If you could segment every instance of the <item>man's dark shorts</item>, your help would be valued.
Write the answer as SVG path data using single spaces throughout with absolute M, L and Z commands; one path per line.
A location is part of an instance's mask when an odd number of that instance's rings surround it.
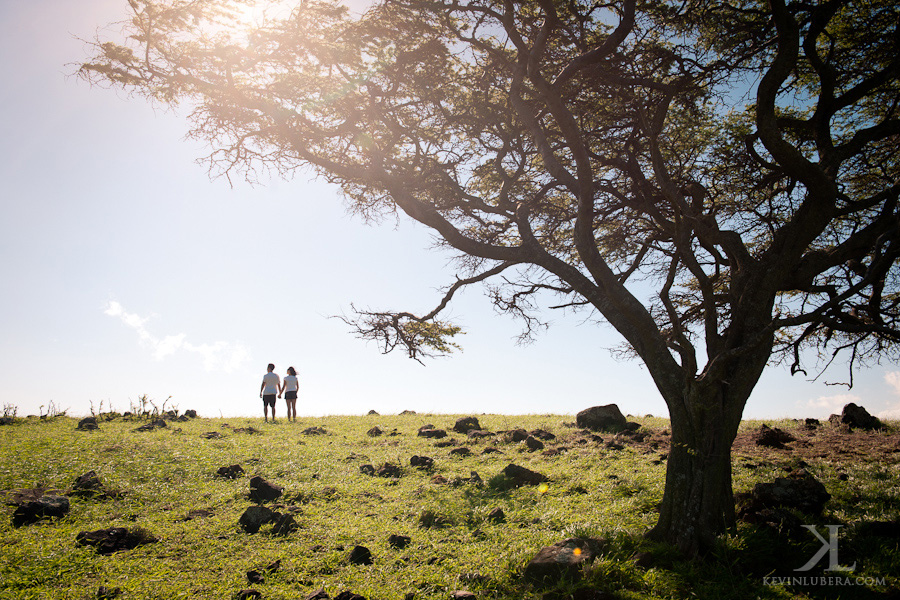
M 264 403 L 264 407 L 269 406 L 275 407 L 276 399 L 276 394 L 267 394 L 262 397 Z

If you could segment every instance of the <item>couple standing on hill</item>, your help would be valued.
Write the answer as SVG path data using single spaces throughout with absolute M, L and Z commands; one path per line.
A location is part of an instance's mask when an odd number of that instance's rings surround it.
M 263 378 L 260 391 L 260 396 L 263 400 L 264 410 L 264 418 L 268 423 L 268 409 L 271 405 L 272 418 L 275 422 L 275 410 L 276 396 L 281 397 L 283 393 L 287 404 L 288 420 L 296 420 L 296 402 L 299 385 L 295 370 L 292 366 L 287 369 L 288 374 L 284 378 L 283 382 L 278 374 L 274 373 L 275 365 L 270 363 Z

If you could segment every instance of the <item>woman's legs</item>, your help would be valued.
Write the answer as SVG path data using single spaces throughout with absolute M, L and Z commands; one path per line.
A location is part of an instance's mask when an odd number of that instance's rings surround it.
M 293 421 L 296 421 L 296 399 L 286 399 L 287 407 L 288 418 L 289 422 L 293 417 Z

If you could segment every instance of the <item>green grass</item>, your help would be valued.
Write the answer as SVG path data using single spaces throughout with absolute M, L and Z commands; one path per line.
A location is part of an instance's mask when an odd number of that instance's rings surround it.
M 558 437 L 546 446 L 568 445 L 570 449 L 551 458 L 497 438 L 475 441 L 451 432 L 451 436 L 473 451 L 461 459 L 415 433 L 426 422 L 449 430 L 457 417 L 445 415 L 368 416 L 311 418 L 266 424 L 259 419 L 197 419 L 149 432 L 134 432 L 140 422 L 114 419 L 93 432 L 75 431 L 75 418 L 25 419 L 0 428 L 0 491 L 39 487 L 66 491 L 80 474 L 94 469 L 107 488 L 124 492 L 120 497 L 102 500 L 71 499 L 73 508 L 65 519 L 12 528 L 12 505 L 0 518 L 0 599 L 94 599 L 100 586 L 122 588 L 121 598 L 230 598 L 236 591 L 252 587 L 270 599 L 299 599 L 322 586 L 332 597 L 347 589 L 372 600 L 448 598 L 452 590 L 467 589 L 484 599 L 564 598 L 579 586 L 602 590 L 624 599 L 722 598 L 874 597 L 898 586 L 900 555 L 895 538 L 849 536 L 840 551 L 858 564 L 857 575 L 885 578 L 885 586 L 860 586 L 851 590 L 762 585 L 772 566 L 773 545 L 804 558 L 818 550 L 815 540 L 786 540 L 743 524 L 722 541 L 718 554 L 702 561 L 683 561 L 671 548 L 646 542 L 641 536 L 656 520 L 655 506 L 662 500 L 665 466 L 659 452 L 629 447 L 617 452 L 595 443 L 579 443 L 573 417 L 478 415 L 482 427 L 492 431 L 544 428 Z M 900 507 L 899 452 L 893 462 L 863 461 L 836 466 L 828 457 L 808 466 L 834 496 L 818 524 L 897 519 Z M 582 579 L 539 588 L 522 580 L 523 567 L 542 547 L 576 535 L 609 538 L 608 550 L 584 572 Z M 280 503 L 293 510 L 300 529 L 286 537 L 242 533 L 237 521 L 248 505 L 249 478 L 256 474 L 286 489 Z M 77 532 L 115 526 L 142 527 L 160 541 L 107 557 L 75 544 Z M 508 489 L 498 484 L 500 471 L 511 462 L 548 475 L 548 486 Z M 751 469 L 735 458 L 735 492 L 781 473 L 779 466 Z M 363 475 L 360 465 L 399 464 L 403 475 L 395 480 Z M 282 567 L 262 584 L 249 585 L 245 573 L 280 559 Z M 345 558 L 354 545 L 368 546 L 375 560 L 371 566 L 350 565 Z M 247 475 L 234 481 L 213 478 L 216 468 L 240 463 Z M 409 466 L 412 455 L 432 456 L 435 466 L 429 472 Z M 634 419 L 657 433 L 669 427 L 666 419 Z M 412 538 L 409 547 L 392 549 L 387 538 L 394 533 Z M 639 552 L 652 555 L 651 567 L 638 567 L 632 558 Z M 209 509 L 213 516 L 183 521 L 193 509 Z M 300 432 L 310 426 L 323 427 L 329 434 L 311 437 Z M 487 515 L 499 506 L 507 521 L 494 523 Z M 375 426 L 398 435 L 368 436 L 365 432 Z M 453 481 L 468 478 L 476 471 L 485 485 Z M 234 433 L 233 427 L 259 428 L 260 434 Z M 202 433 L 220 431 L 223 439 L 203 439 Z M 481 454 L 490 445 L 503 453 Z M 434 483 L 436 475 L 450 483 Z

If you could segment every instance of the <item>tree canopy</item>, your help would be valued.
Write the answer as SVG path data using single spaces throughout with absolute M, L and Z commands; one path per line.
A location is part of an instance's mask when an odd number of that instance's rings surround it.
M 400 212 L 433 229 L 440 244 L 456 255 L 461 273 L 433 312 L 359 311 L 353 321 L 358 334 L 416 358 L 451 351 L 458 328 L 439 316 L 458 288 L 484 282 L 497 308 L 522 318 L 526 337 L 539 325 L 546 305 L 591 310 L 620 333 L 629 352 L 643 361 L 670 410 L 675 447 L 668 465 L 666 496 L 654 534 L 694 553 L 734 521 L 729 452 L 745 403 L 765 366 L 782 358 L 798 373 L 810 347 L 827 360 L 845 350 L 851 363 L 896 356 L 900 337 L 900 209 L 900 77 L 900 9 L 892 1 L 626 0 L 383 0 L 356 19 L 340 6 L 313 0 L 289 6 L 277 2 L 251 20 L 239 0 L 127 0 L 132 13 L 118 41 L 97 40 L 79 73 L 93 82 L 113 84 L 158 102 L 189 106 L 192 136 L 210 142 L 209 166 L 219 174 L 255 179 L 262 170 L 286 176 L 308 167 L 342 188 L 355 212 L 372 219 Z

